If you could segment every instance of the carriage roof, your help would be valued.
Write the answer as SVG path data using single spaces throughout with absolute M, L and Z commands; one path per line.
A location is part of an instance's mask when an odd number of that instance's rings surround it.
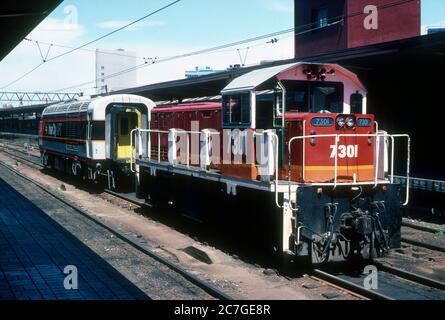
M 143 111 L 149 114 L 149 110 L 155 107 L 155 103 L 151 100 L 141 96 L 125 94 L 113 95 L 103 97 L 99 97 L 87 100 L 66 102 L 61 103 L 49 106 L 45 108 L 42 114 L 42 118 L 50 116 L 67 115 L 76 115 L 91 114 L 91 119 L 96 121 L 105 120 L 106 112 L 106 108 L 111 104 L 143 104 L 147 109 Z

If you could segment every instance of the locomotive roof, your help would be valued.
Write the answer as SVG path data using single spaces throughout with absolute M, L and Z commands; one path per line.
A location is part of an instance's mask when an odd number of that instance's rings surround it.
M 300 64 L 301 63 L 293 63 L 289 64 L 283 65 L 261 69 L 255 70 L 241 76 L 235 79 L 221 91 L 223 94 L 232 91 L 252 90 L 254 89 L 268 80 L 274 77 L 278 74 Z
M 356 75 L 350 71 L 344 68 L 337 64 L 312 63 L 300 62 L 270 67 L 268 68 L 258 69 L 245 74 L 235 79 L 221 91 L 222 95 L 235 92 L 250 91 L 254 90 L 274 77 L 278 77 L 285 72 L 303 65 L 311 65 L 328 66 L 342 73 L 359 85 L 359 87 L 365 88 L 364 87 Z
M 52 105 L 44 109 L 41 117 L 58 115 L 77 114 L 77 115 L 90 113 L 92 120 L 100 121 L 104 121 L 105 119 L 106 108 L 111 104 L 141 104 L 147 106 L 146 114 L 150 110 L 155 107 L 155 103 L 149 99 L 141 96 L 125 94 L 118 95 L 113 95 L 80 101 L 73 101 Z

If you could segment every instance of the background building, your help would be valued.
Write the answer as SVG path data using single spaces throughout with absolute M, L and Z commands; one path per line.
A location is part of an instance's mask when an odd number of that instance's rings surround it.
M 445 32 L 445 27 L 427 27 L 426 32 L 429 36 L 429 34 L 433 34 Z
M 129 52 L 122 49 L 114 50 L 108 50 L 96 49 L 96 86 L 97 94 L 102 94 L 114 91 L 116 91 L 136 86 L 137 79 L 137 75 L 136 71 L 124 73 L 121 75 L 114 77 L 108 77 L 124 70 L 127 70 L 136 66 L 136 54 L 133 52 Z
M 376 11 L 369 6 L 371 4 L 369 0 L 295 0 L 295 25 L 296 29 L 295 44 L 295 58 L 307 57 L 323 53 L 363 46 L 419 36 L 421 31 L 421 11 L 420 0 L 373 0 L 372 4 Z
M 221 70 L 214 70 L 213 68 L 209 67 L 202 67 L 197 66 L 196 68 L 195 66 L 195 70 L 189 70 L 185 72 L 185 77 L 188 78 L 194 78 L 196 77 L 208 75 L 216 73 L 221 72 Z

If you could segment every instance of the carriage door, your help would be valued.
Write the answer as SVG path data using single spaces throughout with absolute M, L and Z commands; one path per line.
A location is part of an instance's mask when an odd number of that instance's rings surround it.
M 131 151 L 131 146 L 130 135 L 132 130 L 137 127 L 138 123 L 138 118 L 136 113 L 123 112 L 118 114 L 117 121 L 118 132 L 117 147 L 117 159 L 129 159 L 131 155 L 132 149 Z

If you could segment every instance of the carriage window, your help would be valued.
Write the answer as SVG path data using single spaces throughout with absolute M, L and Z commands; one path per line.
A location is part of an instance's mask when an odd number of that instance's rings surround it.
M 105 121 L 95 121 L 91 123 L 93 124 L 92 125 L 91 140 L 100 141 L 106 140 L 105 139 Z
M 223 124 L 227 126 L 244 125 L 249 125 L 251 122 L 251 97 L 250 92 L 246 94 L 241 94 L 230 96 L 225 96 L 223 99 Z
M 363 95 L 357 92 L 357 93 L 351 95 L 350 101 L 351 109 L 351 113 L 354 114 L 359 114 L 363 113 Z
M 46 123 L 45 128 L 45 135 L 49 136 L 58 137 L 62 137 L 64 136 L 63 129 L 63 123 L 59 123 L 61 122 L 57 123 Z

